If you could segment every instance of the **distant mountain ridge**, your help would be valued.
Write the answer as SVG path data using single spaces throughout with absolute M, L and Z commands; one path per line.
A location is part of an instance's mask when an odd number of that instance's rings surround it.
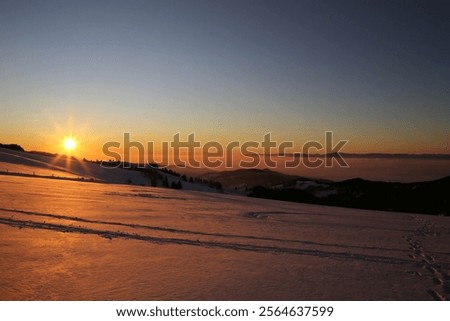
M 431 159 L 450 160 L 450 154 L 444 154 L 440 153 L 436 154 L 426 153 L 415 154 L 403 153 L 339 153 L 340 156 L 344 158 L 373 158 L 396 159 Z M 287 153 L 285 154 L 263 154 L 260 156 L 287 157 L 302 157 L 307 156 L 301 153 Z M 336 155 L 336 153 L 332 153 L 330 154 L 309 154 L 308 157 L 316 157 L 321 158 Z
M 287 183 L 299 179 L 304 179 L 303 177 L 284 174 L 267 169 L 237 169 L 239 170 L 216 172 L 208 173 L 200 176 L 204 178 L 220 182 L 224 188 L 248 189 L 257 186 L 264 186 L 269 187 Z
M 253 197 L 273 199 L 296 202 L 345 207 L 388 211 L 407 212 L 450 216 L 450 176 L 440 179 L 427 182 L 405 183 L 396 183 L 371 181 L 358 178 L 337 182 L 297 181 L 295 185 L 281 188 L 270 188 L 259 186 L 253 188 L 249 195 Z
M 192 190 L 220 192 L 223 188 L 224 192 L 237 193 L 254 197 L 335 206 L 391 211 L 396 211 L 442 215 L 450 215 L 450 176 L 435 180 L 422 182 L 406 183 L 375 181 L 357 178 L 341 181 L 320 180 L 285 174 L 267 169 L 242 169 L 218 172 L 200 172 L 197 176 L 173 172 L 169 169 L 164 168 L 128 169 L 119 168 L 113 169 L 102 167 L 96 162 L 92 162 L 59 155 L 57 156 L 42 152 L 36 153 L 24 152 L 13 145 L 10 149 L 0 148 L 0 157 L 1 173 L 8 175 L 19 174 L 33 176 L 40 176 L 61 177 L 101 182 L 166 187 L 178 185 L 184 189 Z M 196 169 L 187 169 L 194 173 Z
M 306 178 L 301 176 L 288 175 L 267 169 L 239 169 L 231 171 L 213 172 L 202 175 L 200 177 L 220 182 L 225 190 L 231 191 L 235 190 L 252 197 L 272 199 L 295 202 L 366 209 L 392 211 L 408 212 L 441 215 L 450 215 L 450 176 L 435 180 L 429 181 L 409 183 L 374 181 L 358 178 L 339 181 Z

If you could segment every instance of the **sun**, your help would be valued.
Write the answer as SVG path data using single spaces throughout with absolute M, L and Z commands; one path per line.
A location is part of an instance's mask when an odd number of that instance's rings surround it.
M 63 142 L 63 145 L 66 150 L 70 152 L 75 150 L 77 146 L 77 142 L 76 142 L 75 138 L 71 137 L 66 137 Z

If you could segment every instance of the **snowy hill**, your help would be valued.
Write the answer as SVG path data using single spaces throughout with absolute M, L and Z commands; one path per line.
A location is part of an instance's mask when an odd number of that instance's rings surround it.
M 103 167 L 98 163 L 86 161 L 63 155 L 58 155 L 54 156 L 41 153 L 32 153 L 0 148 L 0 173 L 17 174 L 60 178 L 79 179 L 106 183 L 127 184 L 150 186 L 152 182 L 148 174 L 143 172 L 128 169 L 107 167 Z M 166 177 L 169 187 L 173 183 L 181 182 L 183 189 L 213 192 L 217 192 L 217 189 L 208 187 L 203 184 L 197 184 L 193 182 L 184 181 L 179 177 L 160 171 L 159 172 L 162 178 Z M 161 186 L 161 180 L 156 186 Z
M 97 184 L 86 182 L 0 175 L 0 300 L 349 300 L 450 300 L 450 218 L 446 217 L 349 209 L 293 203 L 229 195 L 127 185 Z

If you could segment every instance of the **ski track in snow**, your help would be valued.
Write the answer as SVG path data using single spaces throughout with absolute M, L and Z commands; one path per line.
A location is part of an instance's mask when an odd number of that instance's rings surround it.
M 208 247 L 211 248 L 220 248 L 234 250 L 238 250 L 259 252 L 280 253 L 299 255 L 308 255 L 338 259 L 342 259 L 359 260 L 371 262 L 378 262 L 390 264 L 411 264 L 415 262 L 407 259 L 398 259 L 380 256 L 368 255 L 364 255 L 355 253 L 337 252 L 332 252 L 317 250 L 310 250 L 298 248 L 279 247 L 271 246 L 262 246 L 240 243 L 231 243 L 195 240 L 166 237 L 158 237 L 118 231 L 100 230 L 76 226 L 59 224 L 45 223 L 21 220 L 17 220 L 12 218 L 0 218 L 0 224 L 21 228 L 27 228 L 42 229 L 66 233 L 94 234 L 109 239 L 117 238 L 138 240 L 160 244 L 171 244 Z M 174 230 L 155 227 L 144 227 L 145 228 L 156 229 L 169 232 L 178 232 L 204 235 L 206 233 Z M 207 234 L 209 235 L 231 237 L 237 237 L 250 238 L 247 236 L 238 236 L 218 234 Z M 120 223 L 105 223 L 115 225 L 126 225 Z M 143 226 L 129 225 L 125 226 L 138 227 L 142 228 Z M 283 242 L 285 240 L 276 240 Z

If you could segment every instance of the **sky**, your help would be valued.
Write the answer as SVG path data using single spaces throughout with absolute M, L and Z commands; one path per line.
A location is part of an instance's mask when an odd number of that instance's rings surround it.
M 262 140 L 265 133 L 271 132 L 273 139 L 294 141 L 297 147 L 309 140 L 323 141 L 325 131 L 333 131 L 336 139 L 349 140 L 344 152 L 429 153 L 450 153 L 450 3 L 446 1 L 93 1 L 0 1 L 0 143 L 20 143 L 25 149 L 60 152 L 63 137 L 71 135 L 78 139 L 81 153 L 89 158 L 101 158 L 101 145 L 110 140 L 122 141 L 123 133 L 129 133 L 132 139 L 140 142 L 170 140 L 178 132 L 182 138 L 193 132 L 203 142 L 214 140 L 224 143 L 231 141 Z

